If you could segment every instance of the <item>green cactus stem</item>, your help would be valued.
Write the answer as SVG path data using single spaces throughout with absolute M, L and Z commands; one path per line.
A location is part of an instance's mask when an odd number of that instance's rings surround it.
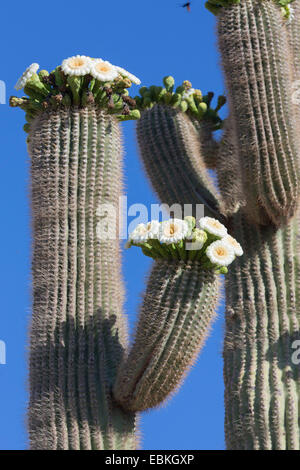
M 215 156 L 216 164 L 216 170 L 218 182 L 218 186 L 223 200 L 222 209 L 223 215 L 230 216 L 238 211 L 242 207 L 245 205 L 241 176 L 240 160 L 237 149 L 237 144 L 233 127 L 233 123 L 230 117 L 225 120 L 224 131 L 221 141 L 218 146 Z
M 155 262 L 148 280 L 148 285 L 140 312 L 133 345 L 128 356 L 121 364 L 116 382 L 114 386 L 114 397 L 126 410 L 139 411 L 157 406 L 163 402 L 179 388 L 188 370 L 195 361 L 208 333 L 215 314 L 218 297 L 218 275 L 212 270 L 204 270 L 200 262 L 169 261 L 161 259 Z
M 192 204 L 194 210 L 197 204 L 205 204 L 207 214 L 214 216 L 218 213 L 221 202 L 217 189 L 211 181 L 202 155 L 199 135 L 191 119 L 183 112 L 168 105 L 156 104 L 152 108 L 142 111 L 141 119 L 137 123 L 137 133 L 140 152 L 145 169 L 155 190 L 162 202 L 171 206 L 176 203 L 185 204 Z M 172 184 L 168 184 L 168 180 L 172 180 Z
M 240 161 L 241 174 L 246 204 L 244 210 L 248 218 L 255 223 L 279 225 L 286 222 L 295 212 L 299 195 L 299 151 L 295 134 L 294 124 L 296 117 L 291 101 L 293 77 L 292 64 L 290 60 L 287 30 L 279 6 L 272 0 L 243 0 L 237 5 L 222 9 L 218 15 L 218 28 L 219 44 L 228 92 L 229 109 L 232 116 Z
M 225 406 L 226 412 L 225 423 L 227 449 L 247 449 L 300 450 L 299 408 L 300 398 L 300 365 L 292 358 L 295 351 L 295 341 L 300 339 L 299 297 L 300 273 L 300 251 L 299 236 L 300 218 L 299 213 L 283 228 L 277 231 L 273 226 L 259 227 L 248 224 L 240 213 L 233 218 L 233 233 L 245 248 L 244 255 L 234 263 L 226 278 L 226 330 L 224 350 Z
M 135 449 L 137 445 L 135 434 L 135 414 L 120 408 L 112 398 L 111 391 L 119 364 L 127 346 L 127 321 L 122 312 L 123 302 L 123 288 L 119 247 L 119 201 L 122 190 L 122 155 L 121 134 L 118 122 L 124 114 L 128 119 L 135 110 L 135 101 L 130 98 L 126 89 L 132 84 L 127 75 L 137 82 L 137 78 L 125 71 L 99 59 L 95 61 L 85 56 L 76 56 L 66 60 L 50 74 L 44 69 L 37 74 L 38 64 L 31 64 L 18 81 L 15 88 L 24 90 L 28 96 L 23 98 L 11 97 L 10 104 L 14 107 L 18 106 L 25 110 L 27 119 L 28 149 L 31 160 L 31 181 L 33 244 L 32 277 L 33 287 L 33 308 L 30 332 L 30 355 L 28 428 L 31 450 L 112 450 Z
M 117 120 L 94 105 L 80 109 L 73 106 L 67 109 L 47 110 L 37 116 L 31 124 L 29 150 L 31 161 L 33 233 L 33 313 L 30 335 L 30 396 L 28 421 L 31 449 L 114 449 L 135 448 L 134 428 L 134 415 L 120 409 L 111 399 L 110 390 L 127 341 L 126 322 L 121 312 L 123 300 L 123 289 L 120 274 L 120 258 L 117 233 L 113 240 L 102 240 L 97 238 L 97 226 L 101 221 L 99 210 L 102 204 L 110 204 L 118 211 L 120 190 L 122 186 L 121 157 L 122 153 L 120 132 Z

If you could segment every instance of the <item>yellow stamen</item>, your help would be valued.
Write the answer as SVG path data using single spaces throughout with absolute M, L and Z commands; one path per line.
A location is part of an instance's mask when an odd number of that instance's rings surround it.
M 75 58 L 71 60 L 68 65 L 69 65 L 70 68 L 74 69 L 82 67 L 85 63 L 84 59 L 80 58 Z
M 103 63 L 98 63 L 96 66 L 96 70 L 100 72 L 105 72 L 103 73 L 110 71 L 111 67 L 107 64 Z
M 225 248 L 221 247 L 218 247 L 216 250 L 216 254 L 220 257 L 226 256 L 227 253 L 226 252 Z

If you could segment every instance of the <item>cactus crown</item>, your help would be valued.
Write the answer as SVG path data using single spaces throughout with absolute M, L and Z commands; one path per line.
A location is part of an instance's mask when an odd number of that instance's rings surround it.
M 156 104 L 164 104 L 179 109 L 183 112 L 200 121 L 207 120 L 213 124 L 214 130 L 220 129 L 222 126 L 222 120 L 219 115 L 218 112 L 226 102 L 226 98 L 222 95 L 218 97 L 217 104 L 215 108 L 210 107 L 214 96 L 214 92 L 208 92 L 204 97 L 199 89 L 194 89 L 191 82 L 186 80 L 179 86 L 174 91 L 175 81 L 172 76 L 166 76 L 163 80 L 163 86 L 159 86 L 141 87 L 139 91 L 141 95 L 134 98 L 138 109 L 143 110 L 152 108 Z
M 95 103 L 109 113 L 115 115 L 120 121 L 125 120 L 137 119 L 141 116 L 135 102 L 129 95 L 128 89 L 133 83 L 140 84 L 139 79 L 121 67 L 114 66 L 106 61 L 78 55 L 64 60 L 61 65 L 57 67 L 50 73 L 46 70 L 42 70 L 38 73 L 39 64 L 34 63 L 28 67 L 16 84 L 17 91 L 23 89 L 27 96 L 20 98 L 14 96 L 10 97 L 10 106 L 19 107 L 25 110 L 28 124 L 24 126 L 24 131 L 29 131 L 30 123 L 39 112 L 49 108 L 67 107 L 72 105 L 83 106 Z
M 209 0 L 205 3 L 205 7 L 211 12 L 216 15 L 219 13 L 222 8 L 227 7 L 227 8 L 240 3 L 240 0 Z M 296 0 L 273 0 L 277 5 L 281 7 L 282 14 L 285 19 L 290 19 L 292 15 L 292 11 L 290 7 L 290 4 Z
M 174 218 L 160 223 L 156 220 L 151 221 L 146 224 L 139 224 L 130 235 L 127 244 L 127 248 L 134 246 L 140 247 L 145 255 L 155 259 L 163 259 L 187 261 L 199 261 L 203 269 L 210 269 L 223 274 L 228 273 L 227 266 L 233 262 L 236 256 L 240 256 L 244 253 L 238 242 L 232 237 L 228 235 L 226 227 L 217 220 L 209 217 L 202 217 L 197 223 L 194 217 L 188 216 L 183 220 Z

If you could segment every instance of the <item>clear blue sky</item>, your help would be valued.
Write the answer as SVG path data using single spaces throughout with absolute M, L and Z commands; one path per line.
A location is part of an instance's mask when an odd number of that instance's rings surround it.
M 0 79 L 6 83 L 7 95 L 15 94 L 13 87 L 18 77 L 29 64 L 36 62 L 50 71 L 65 58 L 77 54 L 99 56 L 136 74 L 145 85 L 160 85 L 163 75 L 172 74 L 179 83 L 186 78 L 204 92 L 212 90 L 219 94 L 224 91 L 216 45 L 214 16 L 205 9 L 203 0 L 193 0 L 191 13 L 180 7 L 180 0 L 122 0 L 77 2 L 54 0 L 50 3 L 31 0 L 26 1 L 2 2 L 0 35 L 1 55 Z M 0 276 L 1 296 L 0 340 L 5 341 L 7 349 L 7 365 L 0 365 L 0 449 L 25 449 L 27 444 L 25 428 L 27 392 L 27 330 L 30 313 L 30 230 L 28 192 L 28 159 L 23 129 L 24 116 L 22 111 L 9 108 L 8 104 L 0 104 L 0 135 L 1 149 L 0 172 L 1 228 L 0 234 L 1 264 Z M 163 408 L 144 414 L 142 420 L 143 449 L 224 449 L 223 419 L 222 341 L 223 335 L 223 308 L 219 308 L 218 318 L 197 363 L 178 394 Z M 134 122 L 124 123 L 126 192 L 129 204 L 138 203 L 150 204 L 157 201 L 142 171 L 137 152 Z M 139 250 L 131 249 L 124 252 L 123 269 L 127 291 L 126 311 L 133 326 L 141 293 L 144 288 L 144 278 L 150 266 L 150 260 L 143 256 Z

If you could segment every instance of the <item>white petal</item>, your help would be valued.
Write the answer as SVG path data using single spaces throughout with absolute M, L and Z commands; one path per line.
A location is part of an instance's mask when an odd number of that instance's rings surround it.
M 63 72 L 67 75 L 72 76 L 82 76 L 86 75 L 90 73 L 91 64 L 91 60 L 89 57 L 80 55 L 75 55 L 77 56 L 70 57 L 66 59 L 62 62 L 61 68 Z
M 142 84 L 141 83 L 140 79 L 123 68 L 118 66 L 115 66 L 116 70 L 122 75 L 129 78 L 134 84 L 138 85 Z
M 220 266 L 227 266 L 232 263 L 235 258 L 234 250 L 233 249 L 228 243 L 224 243 L 223 240 L 218 240 L 210 244 L 206 251 L 206 254 L 209 259 L 212 263 L 217 265 Z
M 104 82 L 109 81 L 113 81 L 118 75 L 118 71 L 115 69 L 117 68 L 107 61 L 104 61 L 100 59 L 98 59 L 91 62 L 91 68 L 90 72 L 93 77 L 100 81 Z M 101 65 L 103 66 L 103 70 L 101 70 Z M 99 67 L 100 64 L 100 69 Z
M 219 237 L 223 237 L 227 235 L 227 228 L 216 219 L 209 217 L 204 217 L 200 219 L 199 224 L 200 228 L 206 231 L 211 234 Z
M 221 240 L 225 243 L 228 243 L 233 249 L 236 256 L 242 256 L 243 254 L 243 250 L 241 246 L 237 241 L 236 239 L 229 235 L 227 235 Z
M 15 86 L 15 89 L 19 90 L 23 89 L 28 81 L 32 76 L 33 74 L 37 72 L 39 68 L 39 64 L 35 63 L 34 63 L 29 66 L 18 80 Z

